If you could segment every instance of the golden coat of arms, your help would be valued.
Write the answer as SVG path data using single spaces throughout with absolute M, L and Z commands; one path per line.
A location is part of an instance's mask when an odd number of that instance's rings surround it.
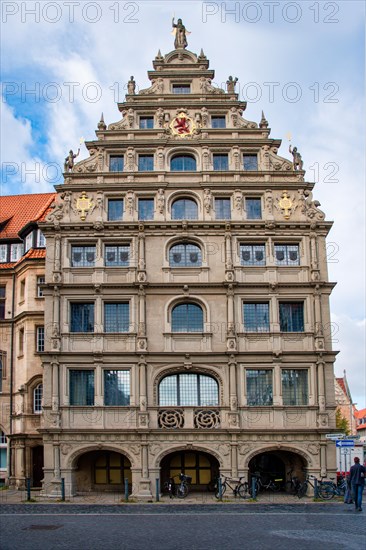
M 184 112 L 180 112 L 171 122 L 169 126 L 171 130 L 172 134 L 183 138 L 192 135 L 196 127 L 194 122 L 192 118 L 188 117 Z

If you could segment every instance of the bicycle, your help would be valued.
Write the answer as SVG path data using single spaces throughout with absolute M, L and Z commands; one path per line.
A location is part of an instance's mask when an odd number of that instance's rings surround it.
M 333 498 L 335 496 L 344 496 L 347 489 L 347 483 L 346 479 L 342 476 L 340 476 L 338 481 L 334 484 L 334 478 L 330 478 L 329 477 L 330 481 L 323 481 L 323 477 L 319 488 L 318 493 L 320 497 L 328 500 Z
M 221 489 L 221 496 L 220 493 L 218 481 L 216 486 L 215 493 L 215 497 L 218 499 L 223 496 L 226 491 L 227 487 L 228 487 L 232 490 L 235 497 L 240 496 L 238 497 L 245 498 L 248 496 L 248 483 L 245 481 L 241 481 L 245 478 L 241 477 L 238 479 L 229 478 L 225 476 L 222 476 Z M 231 485 L 230 482 L 235 484 L 235 486 Z
M 290 492 L 295 495 L 297 494 L 299 487 L 301 484 L 298 477 L 291 475 L 293 474 L 293 470 L 292 469 L 287 472 L 287 477 L 288 475 L 290 479 L 286 482 L 286 487 L 289 486 L 289 492 Z
M 326 482 L 325 484 L 322 480 L 318 482 L 317 488 L 317 492 L 316 496 L 323 500 L 328 500 L 334 497 L 333 490 Z M 315 485 L 310 481 L 318 478 L 314 476 L 307 475 L 305 481 L 300 484 L 297 493 L 299 499 L 306 495 L 309 485 L 315 489 Z
M 258 475 L 254 475 L 252 476 L 256 479 L 255 484 L 255 492 L 257 495 L 260 491 L 269 490 L 270 490 L 274 492 L 279 492 L 281 489 L 283 480 L 282 478 L 270 479 L 266 482 L 263 481 L 259 473 Z M 252 486 L 250 486 L 249 489 L 249 494 L 252 495 Z
M 181 499 L 186 498 L 189 492 L 189 484 L 192 480 L 192 477 L 186 475 L 182 473 L 179 475 L 180 483 L 177 485 L 174 480 L 175 475 L 173 478 L 169 478 L 169 482 L 165 482 L 164 487 L 168 492 L 170 498 L 176 497 Z

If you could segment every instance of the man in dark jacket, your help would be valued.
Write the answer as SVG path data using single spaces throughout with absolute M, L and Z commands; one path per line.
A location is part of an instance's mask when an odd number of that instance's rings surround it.
M 354 498 L 355 510 L 362 511 L 362 495 L 365 483 L 365 467 L 360 464 L 360 460 L 357 456 L 354 459 L 354 464 L 350 470 L 350 481 Z

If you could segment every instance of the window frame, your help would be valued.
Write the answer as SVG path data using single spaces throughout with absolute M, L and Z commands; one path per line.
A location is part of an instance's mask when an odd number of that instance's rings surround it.
M 36 297 L 40 299 L 44 299 L 43 289 L 40 287 L 45 284 L 45 275 L 38 275 L 37 278 L 36 283 L 37 289 L 37 293 Z
M 144 153 L 138 155 L 138 172 L 153 172 L 154 170 L 154 154 L 150 153 L 144 154 Z M 144 164 L 148 165 L 144 167 Z
M 225 172 L 229 170 L 229 157 L 228 153 L 213 153 L 212 157 L 213 161 L 213 170 L 216 171 L 225 171 Z M 220 158 L 220 162 L 214 162 L 219 160 Z M 222 160 L 226 160 L 224 161 L 226 162 L 222 163 Z M 221 165 L 223 164 L 225 165 L 223 166 Z
M 161 407 L 220 407 L 220 388 L 217 379 L 211 375 L 203 373 L 190 373 L 178 372 L 180 373 L 168 374 L 160 379 L 158 387 L 158 406 Z M 188 402 L 190 403 L 184 402 L 184 394 L 182 394 L 181 389 L 183 386 L 180 380 L 184 376 L 188 381 L 188 377 L 196 378 L 196 397 L 196 403 Z M 202 383 L 205 379 L 213 381 L 215 383 L 216 399 L 209 403 L 202 404 L 204 397 L 201 390 Z M 170 403 L 168 398 L 164 398 L 167 402 L 166 404 L 162 404 L 161 385 L 167 379 L 176 380 L 175 388 L 172 386 L 172 392 L 176 392 L 176 394 Z M 176 403 L 172 402 L 176 401 Z
M 249 220 L 261 220 L 263 212 L 262 211 L 262 201 L 261 197 L 245 197 L 245 205 L 246 219 Z M 253 210 L 252 206 L 250 209 L 249 206 L 250 204 L 254 205 L 254 200 L 256 205 L 259 205 L 259 215 L 255 215 L 258 213 L 256 212 L 254 216 L 252 214 Z
M 131 255 L 131 247 L 130 243 L 104 243 L 104 267 L 113 268 L 126 268 L 130 267 Z M 107 248 L 116 248 L 117 263 L 112 264 L 108 262 L 107 254 L 112 250 L 108 251 Z M 129 254 L 126 263 L 119 259 L 121 252 Z
M 69 332 L 73 334 L 93 334 L 95 331 L 95 301 L 80 302 L 82 301 L 70 301 L 69 304 L 70 311 L 69 316 Z M 73 330 L 74 325 L 73 316 L 72 317 L 73 312 L 73 308 L 77 306 L 92 306 L 91 312 L 92 322 L 93 323 L 89 325 L 92 327 L 92 330 Z M 89 319 L 81 319 L 81 323 L 87 323 Z M 82 311 L 82 317 L 84 314 Z
M 139 197 L 138 200 L 138 220 L 141 221 L 150 221 L 154 220 L 155 207 L 155 203 L 154 198 L 150 197 Z M 151 205 L 152 205 L 152 217 L 141 217 L 140 205 L 143 203 Z
M 124 171 L 124 155 L 116 155 L 110 154 L 108 164 L 109 172 L 116 173 L 120 173 Z M 115 159 L 119 159 L 119 161 L 115 163 L 117 164 L 115 165 L 119 164 L 118 168 L 120 168 L 121 167 L 120 164 L 122 164 L 122 168 L 123 169 L 113 169 L 112 171 L 111 167 L 113 163 L 111 161 Z
M 218 220 L 231 220 L 232 218 L 231 213 L 232 215 L 231 209 L 232 211 L 231 204 L 231 198 L 229 197 L 215 197 L 214 199 L 215 215 L 215 219 Z M 219 215 L 220 212 L 222 212 L 222 216 Z
M 173 269 L 182 268 L 186 269 L 187 268 L 198 268 L 202 267 L 202 252 L 201 248 L 197 243 L 189 241 L 183 241 L 181 242 L 175 242 L 169 247 L 168 254 L 169 267 Z M 184 263 L 172 263 L 172 253 L 174 256 L 174 253 L 179 254 L 179 251 L 175 252 L 172 250 L 177 247 L 184 247 Z M 194 253 L 197 252 L 198 256 L 197 263 L 190 263 L 187 259 L 188 254 Z M 192 250 L 192 251 L 187 250 L 188 247 L 196 247 L 197 251 Z
M 95 369 L 86 369 L 74 368 L 70 367 L 72 368 L 68 368 L 68 379 L 69 401 L 69 406 L 76 407 L 95 407 L 95 380 L 96 376 Z M 70 374 L 75 372 L 82 373 L 90 373 L 93 386 L 93 390 L 92 403 L 73 403 L 72 398 L 73 394 L 71 386 L 72 378 L 72 374 Z M 85 395 L 87 402 L 89 397 L 91 397 L 91 392 L 88 396 L 87 392 Z
M 171 215 L 171 219 L 174 220 L 198 220 L 199 218 L 199 206 L 198 202 L 195 198 L 189 197 L 178 197 L 174 199 L 173 200 L 170 207 Z M 196 210 L 195 217 L 191 217 L 191 213 L 189 216 L 186 216 L 187 212 L 187 206 L 188 205 L 184 204 L 184 216 L 182 217 L 175 217 L 175 213 L 174 213 L 176 206 L 178 202 L 186 202 L 191 205 L 192 209 L 194 203 Z
M 9 248 L 7 244 L 2 243 L 1 245 L 0 243 L 0 263 L 8 263 L 8 253 L 9 255 L 8 248 Z
M 272 368 L 248 368 L 245 373 L 246 395 L 246 402 L 248 407 L 273 407 L 273 388 L 274 372 Z M 263 372 L 270 375 L 270 384 L 267 380 L 263 380 L 267 386 L 266 390 L 267 394 L 267 398 L 261 387 L 260 390 L 260 398 L 256 397 L 255 401 L 251 402 L 249 398 L 250 394 L 249 387 L 252 384 L 249 384 L 250 373 L 256 373 L 258 377 L 259 372 Z M 255 385 L 255 390 L 257 393 L 259 384 L 260 378 L 252 378 L 257 381 L 254 385 Z M 270 391 L 268 393 L 268 387 L 270 387 Z
M 4 284 L 0 285 L 0 321 L 5 319 L 6 307 L 6 285 L 2 285 Z
M 243 170 L 246 171 L 251 171 L 253 172 L 258 171 L 258 154 L 256 153 L 245 153 L 244 151 L 243 156 Z M 255 169 L 250 168 L 246 168 L 246 164 L 245 159 L 249 157 L 253 159 L 256 158 L 255 167 L 256 165 Z
M 103 368 L 103 405 L 106 407 L 129 407 L 131 403 L 131 369 L 115 368 Z M 128 373 L 128 398 L 126 398 L 126 402 L 122 404 L 120 403 L 116 403 L 106 402 L 107 392 L 106 387 L 106 374 L 109 373 L 118 373 L 116 372 Z M 112 399 L 109 400 L 112 401 Z
M 288 267 L 291 266 L 300 267 L 300 243 L 282 243 L 278 242 L 273 244 L 273 251 L 275 263 L 276 266 L 284 266 Z M 290 259 L 290 254 L 294 251 L 290 248 L 295 248 L 296 246 L 297 258 L 295 261 Z M 277 256 L 277 252 L 281 252 L 280 248 L 283 248 L 284 256 L 284 260 L 278 260 Z
M 226 116 L 224 115 L 211 115 L 211 128 L 214 129 L 225 129 L 226 127 Z M 216 125 L 217 122 L 221 122 L 220 123 Z M 223 122 L 223 125 L 220 124 Z
M 124 215 L 124 198 L 120 197 L 119 198 L 113 197 L 108 197 L 107 202 L 107 221 L 112 221 L 114 222 L 123 221 Z M 118 204 L 116 203 L 120 203 L 121 207 L 121 216 L 119 217 L 112 217 L 112 210 L 111 208 L 112 204 Z
M 194 154 L 190 153 L 177 153 L 173 155 L 172 155 L 169 162 L 170 172 L 178 173 L 185 172 L 197 172 L 197 160 Z M 185 159 L 189 159 L 193 161 L 194 161 L 194 168 L 190 167 L 189 169 L 185 167 Z M 174 161 L 178 161 L 178 159 L 181 159 L 182 164 L 182 168 L 173 168 L 173 163 Z M 193 167 L 193 162 L 192 165 Z
M 36 327 L 36 353 L 41 353 L 45 351 L 45 329 L 44 325 L 39 325 L 37 326 Z
M 131 319 L 130 321 L 131 310 L 131 306 L 130 301 L 120 301 L 114 302 L 105 300 L 103 303 L 103 329 L 105 334 L 128 334 L 130 331 Z M 108 306 L 116 306 L 116 312 L 117 313 L 113 314 L 116 324 L 116 330 L 106 330 L 111 322 L 108 318 Z M 126 315 L 121 307 L 122 321 L 118 318 L 118 306 L 127 306 L 127 315 L 128 319 L 126 324 L 126 320 L 122 318 Z
M 154 116 L 152 115 L 140 115 L 139 118 L 139 129 L 154 129 Z M 147 121 L 148 123 L 147 125 L 142 125 L 143 120 L 144 121 Z M 151 122 L 151 126 L 149 123 L 149 122 Z
M 205 313 L 203 308 L 201 305 L 194 302 L 180 302 L 173 305 L 171 309 L 170 315 L 171 327 L 171 332 L 175 334 L 199 334 L 204 332 L 205 328 Z M 179 318 L 174 318 L 174 311 L 177 311 L 178 308 L 182 308 L 185 307 L 186 311 L 184 314 L 185 319 L 184 320 L 185 324 L 178 327 Z M 190 324 L 194 318 L 194 312 L 197 307 L 201 312 L 201 318 L 196 320 L 200 322 L 199 326 L 192 328 Z
M 281 333 L 305 333 L 305 300 L 301 300 L 295 301 L 278 301 L 278 309 L 280 329 Z M 290 321 L 291 325 L 291 330 L 285 330 L 284 325 L 285 322 L 288 322 L 288 319 L 281 318 L 281 310 L 286 308 L 281 306 L 293 306 L 296 305 L 302 305 L 301 311 L 302 315 L 302 319 L 300 319 L 300 330 L 293 330 L 293 326 L 298 322 L 295 317 L 295 321 L 292 315 L 296 315 L 296 311 L 291 311 L 291 317 Z
M 43 398 L 43 384 L 44 383 L 40 382 L 33 388 L 33 414 L 42 414 L 43 410 L 42 404 Z
M 90 268 L 95 268 L 96 261 L 97 249 L 96 244 L 88 244 L 88 245 L 73 243 L 70 250 L 70 267 L 78 269 L 83 268 L 81 269 Z M 75 265 L 74 253 L 77 253 L 77 248 L 81 254 L 81 258 L 80 262 L 75 262 L 82 265 Z M 87 259 L 87 254 L 94 252 L 93 260 L 92 262 Z
M 292 369 L 281 369 L 281 386 L 282 398 L 283 406 L 291 406 L 304 407 L 309 405 L 309 368 L 294 368 Z M 295 395 L 295 399 L 291 399 L 291 395 L 289 401 L 286 398 L 286 394 L 284 386 L 284 373 L 291 373 L 294 375 L 300 372 L 306 374 L 306 382 L 305 395 L 304 392 L 304 388 L 302 391 L 302 398 L 301 402 L 298 402 L 298 397 L 297 392 L 302 390 L 297 387 L 297 383 L 294 384 Z M 295 380 L 296 383 L 296 377 Z
M 239 251 L 240 265 L 244 267 L 264 267 L 267 265 L 266 258 L 266 243 L 251 243 L 239 242 Z M 251 249 L 250 254 L 251 260 L 246 263 L 243 257 L 243 252 L 247 252 L 242 249 L 246 247 Z M 258 252 L 261 250 L 256 250 L 256 248 L 263 248 L 263 259 L 256 262 L 255 256 L 256 252 Z
M 172 83 L 172 87 L 171 90 L 172 94 L 180 95 L 181 94 L 186 95 L 191 94 L 191 83 L 186 84 L 180 83 Z M 177 91 L 179 90 L 184 90 L 182 91 Z
M 257 301 L 243 301 L 242 307 L 243 317 L 243 322 L 244 332 L 256 334 L 269 334 L 271 325 L 270 318 L 270 301 Z M 260 322 L 260 318 L 262 314 L 260 306 L 267 306 L 266 310 L 264 313 L 265 317 L 267 317 L 266 323 Z M 254 314 L 245 312 L 247 306 L 254 306 Z M 253 315 L 253 324 L 251 324 L 250 321 Z

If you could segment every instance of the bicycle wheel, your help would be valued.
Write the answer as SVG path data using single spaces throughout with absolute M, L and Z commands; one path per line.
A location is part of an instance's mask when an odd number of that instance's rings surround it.
M 215 496 L 218 500 L 220 497 L 218 484 L 215 489 Z M 226 484 L 222 484 L 221 489 L 221 496 L 223 496 L 226 490 Z
M 177 498 L 184 499 L 188 494 L 189 490 L 187 485 L 182 483 L 176 487 L 176 494 Z
M 280 492 L 281 490 L 281 483 L 279 480 L 278 482 L 274 481 L 273 483 L 272 481 L 271 490 L 274 492 Z
M 306 495 L 308 488 L 308 483 L 309 482 L 305 481 L 304 482 L 300 484 L 299 489 L 298 487 L 297 495 L 299 499 Z
M 334 490 L 332 486 L 328 484 L 320 483 L 318 487 L 318 496 L 323 500 L 329 500 L 333 498 L 334 496 Z
M 237 489 L 237 493 L 241 498 L 245 498 L 249 496 L 248 491 L 248 485 L 245 483 L 243 483 L 239 485 Z

